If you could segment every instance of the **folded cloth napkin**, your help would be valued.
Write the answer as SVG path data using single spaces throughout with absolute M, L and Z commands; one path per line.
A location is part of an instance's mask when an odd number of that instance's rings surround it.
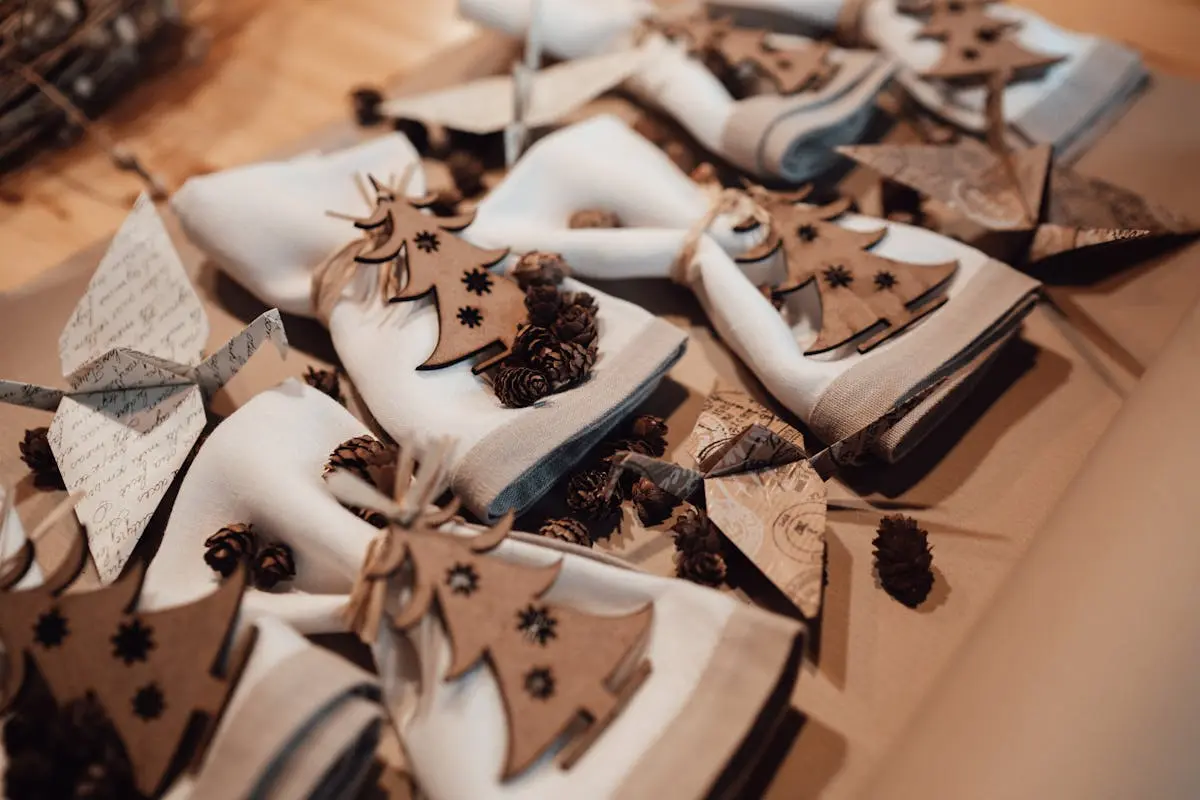
M 1136 52 L 1115 42 L 1061 29 L 1031 11 L 1012 5 L 997 3 L 987 5 L 987 15 L 1019 25 L 1008 33 L 1022 47 L 1033 52 L 1063 58 L 1036 79 L 1009 84 L 1004 94 L 1005 118 L 1020 138 L 1033 143 L 1050 143 L 1061 158 L 1070 160 L 1079 154 L 1120 115 L 1146 81 L 1148 73 Z M 922 18 L 898 11 L 897 0 L 722 0 L 721 5 L 778 12 L 814 26 L 833 28 L 842 14 L 858 15 L 859 37 L 895 58 L 901 65 L 897 78 L 921 105 L 970 131 L 982 131 L 986 128 L 985 91 L 981 88 L 957 88 L 919 77 L 938 62 L 946 46 L 942 41 L 915 38 L 923 25 Z
M 795 182 L 808 180 L 838 162 L 834 147 L 859 141 L 872 116 L 875 95 L 891 77 L 895 63 L 878 53 L 833 49 L 828 57 L 837 68 L 833 78 L 817 89 L 789 95 L 767 94 L 736 100 L 699 58 L 689 56 L 683 43 L 670 44 L 654 33 L 642 46 L 654 48 L 655 57 L 649 59 L 624 85 L 643 102 L 669 113 L 706 148 L 755 175 Z M 542 42 L 549 52 L 564 59 L 630 49 L 644 20 L 650 16 L 648 5 L 640 0 L 543 0 L 540 4 Z M 523 34 L 531 24 L 531 0 L 460 0 L 461 12 L 481 23 L 511 34 Z M 780 48 L 814 46 L 810 39 L 780 35 L 771 42 Z
M 782 404 L 797 414 L 826 442 L 841 441 L 936 382 L 946 381 L 872 445 L 880 456 L 893 461 L 915 444 L 952 404 L 1001 341 L 1012 335 L 1031 306 L 1037 282 L 968 246 L 919 228 L 847 213 L 835 221 L 846 229 L 872 231 L 887 227 L 886 237 L 870 252 L 896 260 L 930 265 L 958 261 L 958 270 L 945 289 L 948 302 L 913 327 L 863 355 L 848 346 L 816 357 L 803 354 L 820 327 L 820 303 L 813 285 L 791 294 L 781 315 L 756 287 L 780 279 L 782 256 L 739 267 L 730 256 L 757 244 L 764 232 L 735 233 L 730 226 L 740 220 L 727 214 L 716 218 L 707 235 L 695 237 L 693 229 L 713 207 L 713 194 L 686 177 L 668 158 L 616 118 L 597 117 L 555 133 L 537 142 L 481 205 L 466 237 L 486 247 L 505 240 L 515 247 L 561 251 L 579 276 L 598 278 L 678 277 L 695 291 L 716 330 Z M 625 228 L 606 230 L 571 230 L 567 222 L 574 211 L 599 207 L 616 213 Z M 687 248 L 695 254 L 685 265 L 676 263 Z
M 646 650 L 652 673 L 582 758 L 566 771 L 545 757 L 511 780 L 499 782 L 507 735 L 505 711 L 491 670 L 478 668 L 449 683 L 441 678 L 449 663 L 449 643 L 441 625 L 419 624 L 406 633 L 385 629 L 375 647 L 385 701 L 418 782 L 430 798 L 700 797 L 740 767 L 742 745 L 786 705 L 799 662 L 799 623 L 741 603 L 730 596 L 686 582 L 648 575 L 588 550 L 522 534 L 513 534 L 494 551 L 495 557 L 526 564 L 562 563 L 561 572 L 545 598 L 597 614 L 623 614 L 651 604 L 654 613 Z M 204 537 L 231 521 L 251 522 L 260 538 L 287 542 L 295 554 L 296 576 L 289 591 L 248 590 L 242 609 L 249 619 L 275 615 L 310 633 L 345 630 L 340 615 L 375 529 L 338 504 L 321 482 L 326 458 L 344 439 L 367 432 L 342 406 L 312 388 L 290 381 L 257 396 L 221 423 L 201 447 L 182 484 L 160 547 L 147 573 L 143 596 L 161 606 L 184 602 L 210 591 L 216 577 L 202 560 Z M 450 524 L 448 531 L 464 532 L 465 526 Z
M 197 773 L 184 775 L 165 793 L 168 799 L 262 797 L 299 800 L 356 797 L 372 765 L 381 730 L 383 709 L 380 705 L 378 680 L 348 661 L 313 644 L 279 620 L 268 617 L 258 619 L 253 651 Z
M 597 298 L 598 357 L 588 382 L 527 408 L 504 408 L 467 362 L 436 370 L 416 370 L 433 350 L 438 336 L 437 310 L 429 299 L 387 305 L 371 291 L 353 292 L 334 307 L 328 325 L 336 349 L 349 375 L 378 422 L 395 437 L 411 435 L 422 441 L 449 434 L 457 439 L 451 485 L 475 515 L 488 520 L 529 506 L 651 392 L 685 347 L 686 334 L 634 305 L 569 281 L 567 289 L 587 289 Z M 383 180 L 419 163 L 415 151 L 403 136 L 393 135 L 326 156 L 309 156 L 292 161 L 260 164 L 190 179 L 171 202 L 189 238 L 264 302 L 292 313 L 313 315 L 312 276 L 317 266 L 358 237 L 351 223 L 325 216 L 326 209 L 367 216 L 370 210 L 356 186 L 355 176 L 370 173 Z M 410 194 L 421 195 L 425 186 L 418 166 L 409 187 Z M 370 282 L 364 269 L 357 290 Z

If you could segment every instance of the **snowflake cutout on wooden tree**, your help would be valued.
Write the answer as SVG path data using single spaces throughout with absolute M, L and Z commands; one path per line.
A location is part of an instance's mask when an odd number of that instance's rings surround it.
M 152 628 L 143 624 L 141 620 L 135 617 L 131 622 L 119 624 L 118 632 L 112 636 L 110 640 L 113 645 L 113 656 L 124 661 L 128 665 L 137 661 L 146 662 L 150 650 L 154 649 L 153 632 Z

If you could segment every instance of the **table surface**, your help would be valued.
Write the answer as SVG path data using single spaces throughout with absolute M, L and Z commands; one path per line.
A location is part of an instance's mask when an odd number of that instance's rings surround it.
M 470 36 L 476 28 L 457 18 L 454 0 L 275 0 L 269 4 L 258 0 L 196 0 L 188 12 L 211 40 L 204 60 L 139 86 L 103 119 L 113 135 L 129 146 L 174 190 L 189 176 L 254 161 L 345 115 L 349 114 L 348 91 L 359 84 L 382 84 L 412 70 L 440 49 Z M 115 171 L 104 154 L 86 140 L 68 151 L 45 155 L 19 174 L 0 177 L 0 292 L 25 284 L 82 248 L 114 232 L 141 186 L 132 176 Z M 1061 25 L 1110 37 L 1138 48 L 1151 66 L 1169 72 L 1200 78 L 1200 53 L 1194 45 L 1194 33 L 1200 29 L 1200 0 L 1023 0 L 1023 4 Z

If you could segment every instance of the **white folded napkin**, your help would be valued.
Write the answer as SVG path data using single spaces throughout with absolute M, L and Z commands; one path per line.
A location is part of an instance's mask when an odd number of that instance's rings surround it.
M 451 485 L 475 514 L 487 520 L 529 506 L 653 390 L 664 373 L 682 355 L 687 335 L 629 303 L 569 281 L 566 289 L 588 289 L 597 299 L 598 357 L 588 382 L 524 409 L 505 408 L 466 362 L 435 370 L 416 370 L 434 348 L 438 333 L 436 311 L 430 298 L 388 305 L 365 289 L 371 282 L 364 268 L 357 289 L 335 307 L 328 323 L 334 344 L 347 372 L 375 417 L 394 437 L 412 435 L 421 441 L 449 434 L 457 439 Z M 420 195 L 425 187 L 415 151 L 401 135 L 391 135 L 334 154 L 250 166 L 190 179 L 171 202 L 189 238 L 264 302 L 294 313 L 312 315 L 311 282 L 314 269 L 360 233 L 348 222 L 326 217 L 326 209 L 367 216 L 370 209 L 356 187 L 355 175 L 370 173 L 382 180 L 417 166 L 408 191 Z
M 1060 157 L 1069 160 L 1084 151 L 1095 137 L 1118 117 L 1146 80 L 1148 74 L 1137 52 L 1107 39 L 1068 31 L 1019 6 L 997 3 L 987 6 L 988 15 L 1020 25 L 1011 34 L 1024 49 L 1064 58 L 1039 78 L 1010 84 L 1004 94 L 1005 118 L 1018 134 L 1032 143 L 1050 143 Z M 832 29 L 847 5 L 860 4 L 860 36 L 901 63 L 898 79 L 923 106 L 970 131 L 983 131 L 987 126 L 984 112 L 985 94 L 983 88 L 957 88 L 919 77 L 938 61 L 945 45 L 940 41 L 915 38 L 924 23 L 921 18 L 899 12 L 896 0 L 721 0 L 723 6 L 738 6 L 781 13 L 815 26 Z
M 449 662 L 449 644 L 441 625 L 418 625 L 408 633 L 385 631 L 375 649 L 385 700 L 419 784 L 430 798 L 700 797 L 719 781 L 751 729 L 786 703 L 798 664 L 800 625 L 694 584 L 641 573 L 584 549 L 514 533 L 494 551 L 496 557 L 530 565 L 562 561 L 561 573 L 545 598 L 551 602 L 569 604 L 593 614 L 619 614 L 652 604 L 654 616 L 646 652 L 652 674 L 577 764 L 563 771 L 547 756 L 507 783 L 499 781 L 507 734 L 505 712 L 491 670 L 479 668 L 450 683 L 441 677 Z M 308 633 L 345 630 L 340 617 L 374 528 L 337 504 L 320 477 L 328 455 L 345 439 L 365 433 L 365 428 L 328 397 L 293 380 L 255 397 L 220 424 L 202 446 L 183 481 L 162 542 L 146 576 L 144 595 L 160 605 L 180 603 L 210 591 L 216 579 L 202 559 L 204 537 L 231 521 L 251 522 L 261 538 L 286 542 L 295 553 L 296 577 L 283 591 L 248 590 L 243 609 L 248 619 L 274 614 Z M 422 660 L 435 677 L 424 684 L 418 678 Z
M 313 644 L 279 620 L 267 617 L 257 620 L 255 646 L 197 773 L 183 775 L 166 793 L 167 800 L 249 797 L 268 797 L 278 800 L 356 797 L 373 763 L 381 729 L 383 710 L 378 701 L 378 680 L 348 661 Z
M 803 355 L 819 329 L 820 303 L 812 285 L 790 295 L 781 315 L 756 287 L 782 275 L 781 254 L 756 264 L 737 265 L 731 257 L 758 243 L 762 230 L 737 235 L 730 227 L 739 220 L 720 216 L 696 246 L 696 255 L 683 271 L 719 334 L 781 403 L 801 417 L 828 443 L 856 432 L 933 381 L 962 371 L 1016 330 L 1038 283 L 970 247 L 920 228 L 849 214 L 836 221 L 850 230 L 889 230 L 873 253 L 900 261 L 931 264 L 958 261 L 958 271 L 946 288 L 948 302 L 916 326 L 864 355 L 847 346 L 820 356 Z M 562 253 L 581 277 L 603 278 L 672 277 L 690 230 L 709 210 L 713 196 L 678 170 L 668 158 L 614 117 L 597 117 L 548 136 L 533 146 L 499 186 L 482 201 L 466 238 L 485 247 L 505 242 L 519 249 L 547 249 Z M 948 386 L 906 416 L 874 446 L 880 455 L 893 460 L 908 450 L 948 408 Z M 567 226 L 572 213 L 590 207 L 616 212 L 625 228 L 573 230 Z
M 871 118 L 876 93 L 890 78 L 895 67 L 890 59 L 865 51 L 833 50 L 829 59 L 840 66 L 832 79 L 821 89 L 784 96 L 766 94 L 737 101 L 699 59 L 688 55 L 683 44 L 671 44 L 652 33 L 654 58 L 647 58 L 624 86 L 642 101 L 671 115 L 706 148 L 755 175 L 795 182 L 807 181 L 837 162 L 833 147 L 858 141 Z M 634 47 L 635 34 L 643 20 L 650 16 L 649 5 L 639 0 L 540 0 L 541 34 L 546 51 L 563 58 L 597 55 Z M 514 35 L 524 35 L 530 24 L 533 9 L 530 0 L 460 0 L 461 13 L 481 23 Z M 805 47 L 813 43 L 801 37 L 779 35 L 773 43 L 782 47 Z

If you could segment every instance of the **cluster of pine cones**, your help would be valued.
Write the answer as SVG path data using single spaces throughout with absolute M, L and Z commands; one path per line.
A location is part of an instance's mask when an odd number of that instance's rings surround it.
M 537 532 L 542 535 L 576 544 L 591 547 L 594 538 L 592 528 L 603 529 L 614 519 L 623 501 L 628 499 L 632 501 L 640 519 L 647 525 L 657 524 L 667 518 L 676 504 L 676 499 L 645 478 L 625 478 L 618 483 L 617 490 L 606 494 L 612 456 L 620 452 L 631 451 L 659 458 L 665 453 L 667 426 L 663 419 L 649 415 L 641 415 L 634 418 L 621 435 L 605 441 L 597 450 L 596 458 L 585 468 L 570 475 L 566 483 L 566 504 L 573 517 L 548 520 Z
M 239 524 L 226 525 L 205 540 L 205 562 L 222 577 L 227 577 L 234 572 L 238 564 L 244 561 L 249 566 L 253 583 L 259 589 L 270 590 L 280 583 L 294 578 L 296 572 L 293 554 L 289 546 L 281 542 L 271 542 L 260 545 L 251 525 Z
M 76 800 L 83 797 L 92 800 L 133 800 L 141 797 L 135 786 L 132 766 L 114 727 L 95 698 L 86 697 L 58 707 L 44 684 L 33 671 L 23 685 L 11 715 L 4 726 L 3 741 L 8 760 L 4 778 L 4 796 L 13 800 Z
M 382 491 L 390 493 L 393 489 L 395 471 L 399 456 L 398 445 L 381 441 L 370 435 L 363 435 L 348 440 L 337 447 L 331 455 L 325 466 L 323 474 L 327 475 L 338 469 L 347 470 Z M 348 506 L 347 508 L 377 528 L 387 527 L 387 519 L 377 511 Z
M 676 518 L 671 528 L 676 550 L 674 558 L 678 577 L 703 585 L 716 586 L 724 582 L 727 576 L 727 566 L 723 552 L 723 538 L 703 510 L 689 506 L 684 513 Z
M 525 291 L 529 323 L 517 334 L 510 356 L 492 373 L 492 384 L 498 398 L 504 406 L 515 408 L 526 407 L 549 395 L 572 388 L 589 378 L 597 356 L 596 300 L 587 292 L 560 292 L 558 286 L 569 271 L 560 254 L 533 252 L 521 257 L 511 275 Z

